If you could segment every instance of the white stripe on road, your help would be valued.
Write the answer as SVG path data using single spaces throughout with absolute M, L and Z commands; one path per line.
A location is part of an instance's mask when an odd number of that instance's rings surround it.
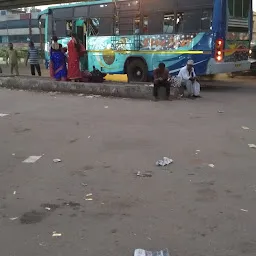
M 28 158 L 23 161 L 23 163 L 34 163 L 39 160 L 42 156 L 29 156 Z

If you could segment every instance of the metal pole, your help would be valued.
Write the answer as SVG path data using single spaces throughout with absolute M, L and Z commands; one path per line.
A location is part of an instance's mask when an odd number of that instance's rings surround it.
M 32 26 L 31 21 L 31 16 L 32 16 L 30 12 L 29 14 L 29 32 L 30 40 L 31 40 L 32 35 L 32 31 L 31 24 Z

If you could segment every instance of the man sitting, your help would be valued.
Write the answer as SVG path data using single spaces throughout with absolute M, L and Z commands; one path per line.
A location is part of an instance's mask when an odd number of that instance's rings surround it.
M 158 89 L 161 87 L 165 87 L 166 91 L 166 97 L 168 101 L 170 94 L 170 84 L 168 81 L 169 76 L 169 72 L 168 69 L 165 68 L 165 64 L 164 63 L 160 63 L 158 67 L 158 68 L 155 69 L 153 73 L 154 77 L 154 84 L 153 95 L 157 101 L 158 97 Z
M 187 64 L 185 67 L 181 68 L 179 73 L 178 76 L 179 77 L 181 78 L 181 85 L 185 87 L 187 89 L 188 93 L 188 97 L 200 97 L 200 84 L 198 83 L 194 69 L 194 61 L 192 60 L 188 60 Z

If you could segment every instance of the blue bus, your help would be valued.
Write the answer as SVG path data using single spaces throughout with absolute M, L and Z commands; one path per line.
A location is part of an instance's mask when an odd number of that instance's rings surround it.
M 92 70 L 93 66 L 108 74 L 127 74 L 129 81 L 143 82 L 148 80 L 152 75 L 153 70 L 157 67 L 160 62 L 164 62 L 174 76 L 185 65 L 188 59 L 194 59 L 195 69 L 198 75 L 209 75 L 221 73 L 228 73 L 250 70 L 249 53 L 253 22 L 252 0 L 139 0 L 98 0 L 89 2 L 50 7 L 39 14 L 39 19 L 45 18 L 45 54 L 46 64 L 49 60 L 49 49 L 52 35 L 56 35 L 64 46 L 69 42 L 71 32 L 76 32 L 80 40 L 85 46 L 87 53 L 81 62 L 84 69 Z

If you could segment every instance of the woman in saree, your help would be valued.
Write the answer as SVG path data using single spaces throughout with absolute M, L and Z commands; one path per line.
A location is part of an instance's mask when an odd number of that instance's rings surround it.
M 85 51 L 85 49 L 83 45 L 81 44 L 80 43 L 75 34 L 72 34 L 72 37 L 68 44 L 68 79 L 74 81 L 79 81 L 82 77 L 80 69 L 80 57 L 82 57 L 84 55 Z
M 61 46 L 58 42 L 57 43 L 58 39 L 57 37 L 53 37 L 53 40 L 52 45 L 50 51 L 50 71 L 51 77 L 58 81 L 63 80 L 61 81 L 66 81 L 67 79 L 67 73 L 66 58 L 65 54 L 62 49 L 62 44 Z

